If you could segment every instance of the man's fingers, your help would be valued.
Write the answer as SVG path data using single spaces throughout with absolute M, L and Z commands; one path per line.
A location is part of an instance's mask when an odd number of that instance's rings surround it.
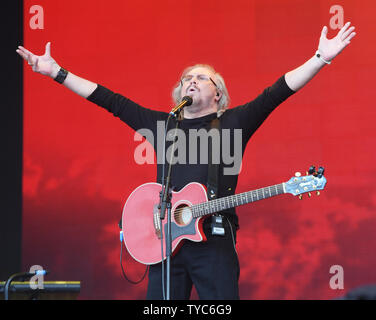
M 27 54 L 27 60 L 29 65 L 33 64 L 32 63 L 32 54 Z
M 341 40 L 342 40 L 346 39 L 349 35 L 355 28 L 353 25 L 352 27 L 348 29 L 348 30 L 341 35 Z
M 39 72 L 38 62 L 40 57 L 35 55 L 23 47 L 21 46 L 20 45 L 16 51 L 20 56 L 28 62 L 28 65 L 30 65 L 33 71 Z M 49 54 L 50 52 L 50 44 L 49 42 L 46 46 L 46 54 Z
M 19 49 L 16 50 L 16 51 L 23 59 L 27 60 L 28 58 L 27 54 L 22 51 Z
M 321 33 L 321 37 L 327 38 L 326 37 L 328 32 L 328 28 L 325 26 L 324 26 Z
M 28 54 L 27 57 L 27 61 L 29 65 L 34 66 L 37 62 L 38 59 L 37 56 L 30 54 Z
M 35 71 L 36 71 L 36 70 L 38 63 L 38 57 L 35 57 L 34 61 L 32 65 L 32 70 Z
M 37 56 L 33 55 L 31 58 L 31 62 L 33 65 L 37 64 L 38 58 Z
M 351 40 L 356 34 L 355 32 L 352 32 L 347 38 L 343 40 L 346 44 L 349 44 Z
M 341 29 L 338 33 L 338 35 L 340 38 L 341 40 L 342 38 L 342 36 L 345 31 L 346 31 L 349 26 L 350 26 L 351 22 L 347 22 Z
M 30 55 L 34 54 L 25 48 L 21 46 L 17 46 L 19 47 L 17 48 L 26 54 L 32 54 Z
M 46 45 L 46 47 L 45 54 L 49 56 L 51 56 L 51 42 L 48 42 Z

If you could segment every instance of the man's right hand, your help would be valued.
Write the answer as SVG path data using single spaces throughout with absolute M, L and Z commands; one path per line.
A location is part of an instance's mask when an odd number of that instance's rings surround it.
M 44 55 L 40 56 L 35 55 L 20 45 L 16 51 L 22 58 L 24 58 L 32 68 L 33 71 L 50 77 L 55 79 L 60 69 L 60 67 L 52 57 L 51 58 L 50 49 L 51 44 L 49 41 L 46 45 L 46 49 Z M 67 76 L 62 85 L 71 90 L 81 96 L 85 98 L 91 95 L 96 88 L 97 88 L 97 84 L 68 72 Z
M 54 79 L 57 75 L 58 71 L 60 70 L 60 66 L 56 62 L 51 56 L 51 44 L 49 41 L 46 45 L 45 53 L 41 56 L 38 56 L 29 51 L 25 48 L 20 45 L 16 51 L 23 59 L 27 61 L 30 66 L 31 66 L 33 71 L 46 75 Z

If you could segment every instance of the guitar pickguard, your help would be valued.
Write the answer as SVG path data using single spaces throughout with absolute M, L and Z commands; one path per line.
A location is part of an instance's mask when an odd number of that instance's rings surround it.
M 177 225 L 175 222 L 171 221 L 171 236 L 172 240 L 174 240 L 180 236 L 185 235 L 192 235 L 196 234 L 195 224 L 196 220 L 197 219 L 192 219 L 188 225 L 182 226 Z M 164 226 L 164 235 L 166 235 L 167 229 L 167 222 Z

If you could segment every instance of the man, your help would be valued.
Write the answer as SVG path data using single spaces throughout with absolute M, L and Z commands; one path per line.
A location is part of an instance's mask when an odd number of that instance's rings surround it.
M 317 52 L 304 64 L 281 77 L 254 100 L 244 105 L 228 110 L 229 98 L 223 79 L 212 67 L 205 65 L 197 65 L 186 69 L 173 91 L 173 98 L 177 104 L 185 95 L 192 96 L 193 104 L 184 108 L 179 127 L 186 135 L 193 129 L 202 129 L 209 130 L 216 122 L 220 129 L 228 129 L 231 136 L 229 150 L 234 153 L 235 143 L 235 130 L 241 130 L 241 157 L 249 139 L 271 112 L 281 103 L 311 80 L 325 65 L 330 63 L 350 42 L 355 35 L 354 28 L 347 22 L 334 39 L 327 39 L 327 27 L 323 27 Z M 181 248 L 171 260 L 171 299 L 189 299 L 193 283 L 201 299 L 239 299 L 238 285 L 239 273 L 239 265 L 235 246 L 238 221 L 235 210 L 228 210 L 220 213 L 223 220 L 224 235 L 217 235 L 211 225 L 211 218 L 204 221 L 204 231 L 207 238 L 207 242 L 197 242 L 185 241 Z M 81 96 L 107 109 L 135 130 L 147 128 L 157 135 L 157 121 L 166 121 L 168 113 L 143 108 L 132 101 L 101 86 L 77 76 L 61 68 L 50 55 L 50 43 L 47 43 L 45 55 L 37 56 L 21 46 L 16 50 L 28 63 L 33 71 L 49 76 Z M 207 185 L 209 165 L 205 163 L 184 161 L 173 165 L 171 183 L 177 191 L 187 184 L 194 181 Z M 225 174 L 225 169 L 230 166 L 221 159 L 218 180 L 218 197 L 233 195 L 236 188 L 238 173 Z M 162 299 L 161 263 L 150 266 L 147 299 Z M 157 170 L 157 181 L 162 182 L 162 164 L 158 163 Z M 168 128 L 174 128 L 177 120 L 173 119 Z M 185 159 L 190 159 L 188 147 Z

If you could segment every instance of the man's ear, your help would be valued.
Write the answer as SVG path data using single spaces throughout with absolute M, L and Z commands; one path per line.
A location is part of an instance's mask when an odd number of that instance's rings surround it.
M 222 93 L 219 91 L 217 91 L 215 98 L 216 101 L 218 102 L 221 98 L 222 97 Z

